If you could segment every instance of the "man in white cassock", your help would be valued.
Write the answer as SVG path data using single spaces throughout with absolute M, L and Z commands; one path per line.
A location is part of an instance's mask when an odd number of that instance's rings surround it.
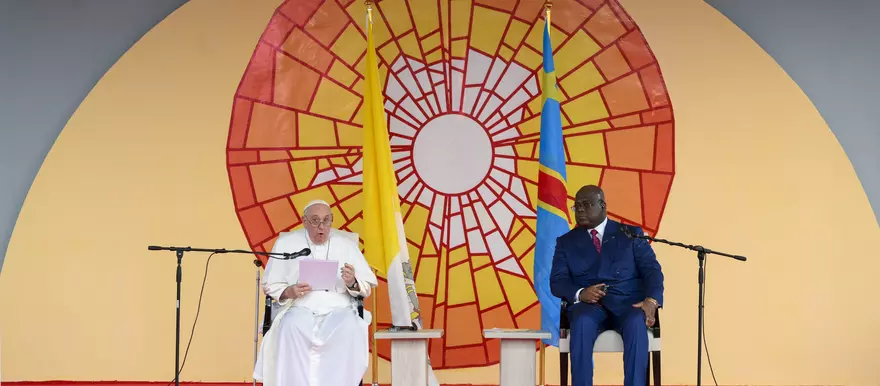
M 369 361 L 368 322 L 358 316 L 356 296 L 367 298 L 378 281 L 355 241 L 336 233 L 331 228 L 333 220 L 331 209 L 325 201 L 311 201 L 304 209 L 303 218 L 304 229 L 281 234 L 274 245 L 273 252 L 294 253 L 308 247 L 311 251 L 310 255 L 290 260 L 269 259 L 262 282 L 265 293 L 277 301 L 281 306 L 273 320 L 271 328 L 264 337 L 253 375 L 266 386 L 357 386 L 366 371 Z M 299 280 L 300 260 L 313 259 L 338 261 L 340 267 L 334 291 L 312 291 L 309 285 Z

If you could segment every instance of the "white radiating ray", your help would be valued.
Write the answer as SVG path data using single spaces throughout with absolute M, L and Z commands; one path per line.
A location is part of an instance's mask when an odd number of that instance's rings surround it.
M 462 208 L 464 214 L 465 224 L 466 229 L 471 229 L 477 226 L 477 222 L 473 210 L 472 206 L 466 206 Z
M 494 113 L 502 101 L 496 96 L 492 95 L 480 114 L 479 120 L 484 122 L 489 118 L 490 114 Z
M 431 84 L 430 77 L 429 79 L 428 71 L 421 71 L 416 74 L 416 77 L 419 85 L 422 90 L 426 92 L 432 89 Z
M 459 201 L 458 197 L 450 197 L 450 214 L 458 214 L 460 211 L 461 205 Z
M 435 93 L 438 97 L 438 102 L 439 100 L 440 107 L 439 111 L 442 113 L 448 111 L 446 94 L 446 90 L 445 83 L 442 83 L 435 86 Z
M 398 56 L 396 60 L 391 65 L 391 71 L 396 72 L 400 72 L 405 66 L 406 68 L 406 63 L 403 59 L 403 56 Z
M 473 114 L 476 115 L 480 112 L 482 111 L 482 109 L 490 95 L 489 93 L 481 91 L 478 98 L 476 103 L 473 108 Z
M 477 201 L 474 206 L 474 209 L 477 215 L 479 222 L 480 228 L 485 235 L 491 232 L 496 229 L 495 223 L 493 222 L 491 217 L 482 202 Z
M 496 168 L 492 168 L 490 172 L 490 176 L 504 186 L 505 188 L 510 186 L 511 176 Z
M 473 254 L 478 254 L 487 252 L 486 246 L 482 235 L 478 229 L 475 229 L 467 232 L 467 236 L 469 247 L 469 252 Z
M 353 174 L 352 170 L 348 168 L 340 167 L 335 167 L 334 170 L 338 177 L 343 178 L 341 177 L 346 177 L 352 174 Z
M 489 72 L 489 77 L 486 82 L 483 86 L 488 90 L 494 89 L 496 84 L 501 76 L 501 73 L 504 72 L 504 67 L 507 66 L 501 58 L 495 58 L 495 61 L 492 62 L 492 68 Z
M 500 201 L 495 202 L 489 209 L 493 217 L 497 223 L 498 227 L 505 236 L 509 236 L 509 234 L 514 219 L 514 215 L 509 208 Z
M 411 164 L 411 160 L 409 159 L 402 159 L 402 160 L 395 162 L 394 162 L 392 166 L 393 170 L 399 170 L 404 167 Z
M 417 196 L 422 190 L 424 186 L 424 185 L 421 181 L 417 179 L 415 187 L 413 188 L 405 198 L 408 202 L 414 203 L 416 200 Z
M 465 68 L 464 67 L 465 63 L 463 59 L 453 59 L 452 62 L 452 67 L 456 68 L 454 69 L 462 70 L 462 72 Z
M 425 68 L 425 65 L 421 62 L 417 60 L 408 57 L 407 61 L 412 71 L 418 72 Z
M 539 91 L 539 84 L 536 76 L 532 76 L 526 83 L 526 89 L 532 97 L 538 95 Z
M 441 194 L 436 194 L 434 204 L 432 207 L 430 221 L 431 222 L 438 225 L 442 224 L 445 207 L 445 196 Z M 438 241 L 439 239 L 434 238 Z
M 440 243 L 442 242 L 441 237 L 441 230 L 438 226 L 430 225 L 429 228 L 434 244 L 434 249 L 436 250 L 440 250 Z
M 395 102 L 399 102 L 406 92 L 395 76 L 388 76 L 385 94 L 391 100 Z
M 524 183 L 521 179 L 517 177 L 512 179 L 510 192 L 514 194 L 521 202 L 528 203 L 529 201 L 527 193 L 525 189 Z
M 403 169 L 399 170 L 397 174 L 398 180 L 400 180 L 409 175 L 413 171 L 413 167 L 412 166 L 408 166 Z
M 390 145 L 395 146 L 395 145 L 404 146 L 411 146 L 412 144 L 412 140 L 407 138 L 404 138 L 399 136 L 393 135 L 392 137 L 391 135 Z
M 396 108 L 396 105 L 390 100 L 386 100 L 384 104 L 384 107 L 386 111 L 391 112 Z
M 442 238 L 443 236 L 442 244 L 444 244 L 448 247 L 449 243 L 449 239 L 450 237 L 449 232 L 450 226 L 449 228 L 450 221 L 449 217 L 443 221 L 444 222 L 442 230 Z
M 410 96 L 408 96 L 400 103 L 400 107 L 404 109 L 408 114 L 412 116 L 417 120 L 418 124 L 416 127 L 420 127 L 427 119 L 427 118 L 423 112 L 416 104 Z
M 418 198 L 418 202 L 430 208 L 432 202 L 434 197 L 434 193 L 432 190 L 425 188 L 427 189 L 423 189 L 422 193 L 420 194 Z
M 497 134 L 494 134 L 492 137 L 493 142 L 500 142 L 505 140 L 519 137 L 519 133 L 516 127 L 512 127 Z
M 519 275 L 523 276 L 525 275 L 522 270 L 519 264 L 515 258 L 511 257 L 501 262 L 496 264 L 496 268 Z
M 449 245 L 450 248 L 455 248 L 465 243 L 465 239 L 463 225 L 461 215 L 455 215 L 450 218 L 449 225 L 450 238 Z
M 520 108 L 510 115 L 507 119 L 510 123 L 512 125 L 518 124 L 523 119 L 524 109 Z
M 338 178 L 333 169 L 328 169 L 318 173 L 313 181 L 312 186 L 316 186 L 336 179 Z
M 407 150 L 400 150 L 396 151 L 392 151 L 392 160 L 395 161 L 399 160 L 406 157 L 410 156 L 411 152 Z
M 485 127 L 487 127 L 491 128 L 495 125 L 502 121 L 502 119 L 500 113 L 496 112 L 494 112 L 494 113 L 489 120 L 485 123 Z
M 476 103 L 476 99 L 480 91 L 479 87 L 469 87 L 465 89 L 465 95 L 463 104 L 460 110 L 461 111 L 468 114 L 472 114 L 474 110 Z
M 491 58 L 478 52 L 470 49 L 468 52 L 466 79 L 466 85 L 475 85 L 483 83 L 485 79 L 492 62 Z
M 499 185 L 496 181 L 489 179 L 484 183 L 497 195 L 501 194 L 505 189 Z
M 435 85 L 442 82 L 444 78 L 443 74 L 442 72 L 430 71 L 430 77 L 433 85 L 434 84 Z
M 507 99 L 515 90 L 519 88 L 531 73 L 531 72 L 517 63 L 513 62 L 507 69 L 494 91 L 502 98 Z
M 399 118 L 399 119 L 413 127 L 420 127 L 421 125 L 412 117 L 408 113 L 410 112 L 405 109 L 398 109 L 392 112 L 393 115 Z
M 515 160 L 511 158 L 501 157 L 495 157 L 493 163 L 497 167 L 504 170 L 512 174 L 516 174 L 515 167 Z
M 418 106 L 428 115 L 427 120 L 429 120 L 432 116 L 436 115 L 436 113 L 428 102 L 429 100 L 432 101 L 434 99 L 432 95 L 427 95 L 425 99 L 420 99 L 422 100 L 417 101 Z
M 504 116 L 510 115 L 511 111 L 522 106 L 524 103 L 528 102 L 531 98 L 528 94 L 524 89 L 519 89 L 508 101 L 504 103 L 500 110 L 501 114 L 506 115 Z
M 520 216 L 530 217 L 534 217 L 535 211 L 527 207 L 522 203 L 518 200 L 513 197 L 510 192 L 505 192 L 502 196 L 503 201 L 514 210 L 515 213 Z
M 496 147 L 495 152 L 495 154 L 513 157 L 515 156 L 515 152 L 513 148 L 514 147 L 507 145 L 509 146 L 502 146 Z
M 415 128 L 407 123 L 401 120 L 396 116 L 389 116 L 390 123 L 389 128 L 390 133 L 395 134 L 399 134 L 407 137 L 414 138 L 417 132 Z
M 512 256 L 512 254 L 507 243 L 502 236 L 497 230 L 486 236 L 485 239 L 488 245 L 489 251 L 493 261 L 497 262 L 502 260 L 508 257 Z
M 432 95 L 427 98 L 426 99 L 432 111 L 434 112 L 435 116 L 440 114 L 442 112 L 438 104 L 437 99 L 435 95 Z
M 452 111 L 462 111 L 461 99 L 462 87 L 463 76 L 461 72 L 456 70 L 452 70 L 451 75 L 451 87 L 452 105 L 450 109 Z
M 481 184 L 477 189 L 481 198 L 483 202 L 488 203 L 493 203 L 497 198 L 496 194 L 489 189 L 485 184 Z
M 467 199 L 476 201 L 479 200 L 479 197 L 477 193 L 473 191 L 471 192 L 470 192 L 468 197 L 467 198 Z
M 403 181 L 398 184 L 398 193 L 402 198 L 408 195 L 415 185 L 418 179 L 416 174 L 412 174 Z
M 342 183 L 361 184 L 363 181 L 363 175 L 361 172 L 350 177 L 340 180 L 341 184 Z
M 363 170 L 363 159 L 362 157 L 358 159 L 358 160 L 352 167 L 353 171 L 357 173 L 362 172 Z
M 422 93 L 412 73 L 407 69 L 397 74 L 401 82 L 409 94 L 417 98 L 422 98 Z
M 509 127 L 506 122 L 507 121 L 501 120 L 500 121 L 489 128 L 489 132 L 492 133 L 496 133 L 508 127 Z

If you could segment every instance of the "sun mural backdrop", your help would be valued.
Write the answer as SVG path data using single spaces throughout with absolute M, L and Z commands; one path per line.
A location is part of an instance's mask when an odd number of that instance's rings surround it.
M 532 282 L 541 100 L 543 1 L 509 0 L 386 0 L 375 3 L 375 34 L 394 161 L 410 253 L 424 326 L 445 329 L 444 338 L 430 342 L 431 361 L 435 369 L 482 366 L 499 362 L 497 342 L 482 339 L 483 327 L 540 328 L 540 309 Z M 361 0 L 293 0 L 279 6 L 260 39 L 235 96 L 228 141 L 228 170 L 237 213 L 252 248 L 270 251 L 278 234 L 301 226 L 299 214 L 307 201 L 320 197 L 332 203 L 336 228 L 362 233 L 361 168 L 361 117 L 365 54 L 365 6 Z M 610 216 L 656 234 L 674 173 L 674 122 L 672 108 L 659 67 L 639 29 L 617 1 L 555 1 L 552 10 L 552 37 L 562 105 L 569 197 L 585 184 L 599 184 L 607 193 Z M 390 325 L 386 287 L 377 289 L 379 329 Z M 387 360 L 391 348 L 380 343 L 379 354 Z

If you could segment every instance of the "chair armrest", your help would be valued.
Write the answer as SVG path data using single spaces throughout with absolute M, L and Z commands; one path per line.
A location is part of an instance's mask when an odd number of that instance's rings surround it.
M 559 325 L 560 330 L 566 329 L 564 330 L 570 329 L 570 322 L 568 318 L 568 307 L 571 305 L 565 300 L 561 300 L 560 303 L 560 327 Z
M 270 296 L 266 295 L 265 298 L 264 316 L 263 327 L 262 331 L 264 336 L 268 332 L 271 327 L 273 319 L 272 310 L 272 306 L 273 300 Z
M 648 328 L 648 331 L 652 334 L 654 338 L 660 338 L 660 316 L 659 318 L 660 309 L 658 308 L 655 312 L 655 322 L 653 326 Z
M 364 318 L 364 298 L 361 296 L 356 296 L 355 298 L 357 302 L 357 308 L 359 317 Z

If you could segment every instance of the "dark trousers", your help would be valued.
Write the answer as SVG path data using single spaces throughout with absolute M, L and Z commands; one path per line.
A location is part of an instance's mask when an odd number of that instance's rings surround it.
M 569 308 L 569 317 L 571 330 L 570 351 L 572 362 L 572 386 L 593 386 L 593 369 L 592 354 L 594 344 L 599 334 L 605 330 L 612 329 L 622 335 L 624 347 L 624 386 L 643 386 L 647 384 L 646 374 L 649 358 L 649 344 L 644 312 L 639 308 L 626 309 L 614 314 L 600 304 L 577 303 Z

